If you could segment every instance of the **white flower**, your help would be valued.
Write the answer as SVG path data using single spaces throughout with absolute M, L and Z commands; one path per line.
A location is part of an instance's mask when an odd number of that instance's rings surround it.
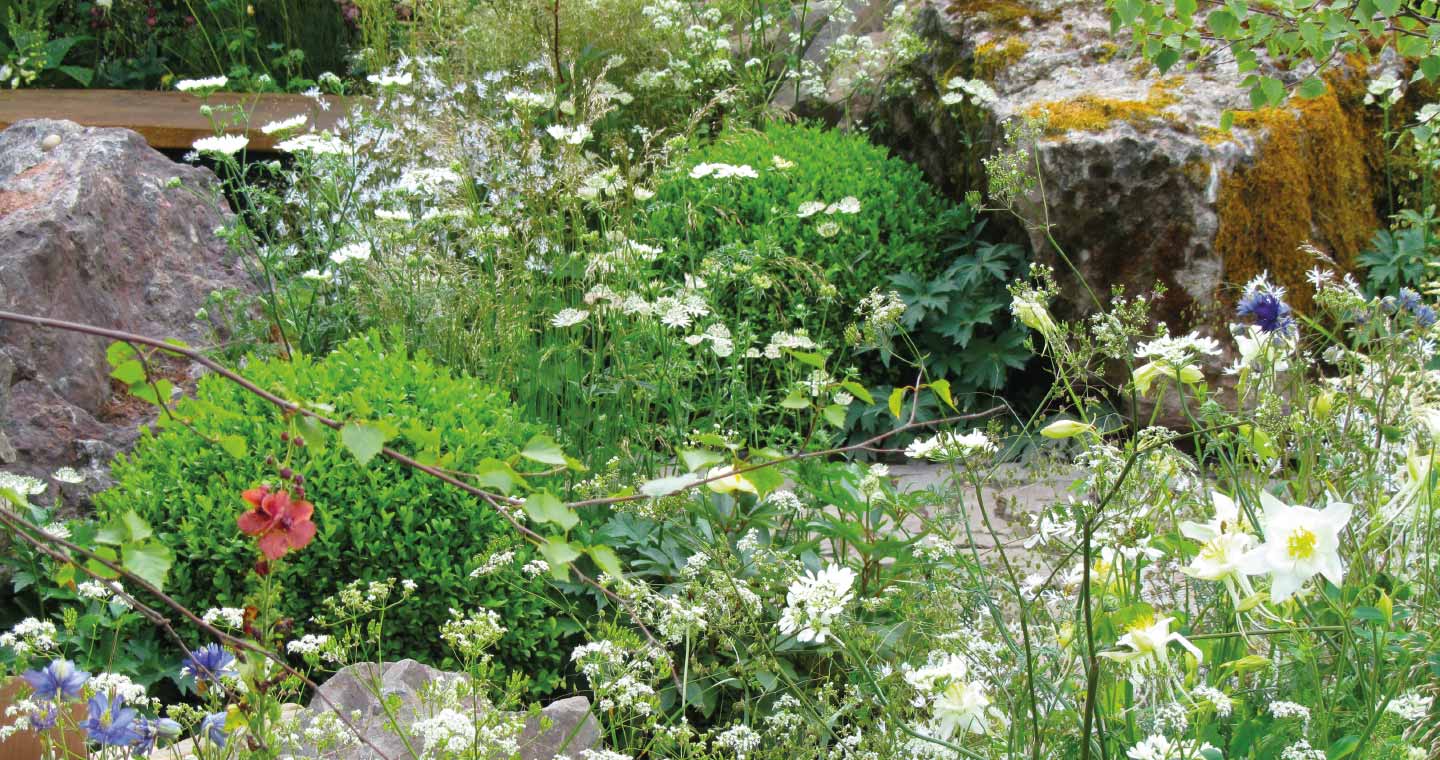
M 570 308 L 560 310 L 551 319 L 551 325 L 557 328 L 563 328 L 577 325 L 584 321 L 589 315 L 589 311 L 585 310 Z
M 260 127 L 260 131 L 264 134 L 269 135 L 299 128 L 304 126 L 309 118 L 303 114 L 299 114 L 288 118 L 270 122 Z
M 756 487 L 742 475 L 734 472 L 732 467 L 721 467 L 710 470 L 707 474 L 707 479 L 718 478 L 706 483 L 711 490 L 720 493 L 732 493 L 738 491 L 753 494 L 757 493 Z
M 808 201 L 800 204 L 797 210 L 797 216 L 801 218 L 807 218 L 825 210 L 827 204 L 817 201 Z
M 10 489 L 20 496 L 37 495 L 45 491 L 49 485 L 38 479 L 5 471 L 0 471 L 0 488 Z
M 1203 660 L 1203 655 L 1189 640 L 1179 633 L 1169 631 L 1174 618 L 1168 617 L 1155 621 L 1143 621 L 1132 627 L 1118 639 L 1117 646 L 1126 648 L 1125 650 L 1099 652 L 1100 656 L 1130 664 L 1138 670 L 1155 670 L 1163 672 L 1169 669 L 1168 645 L 1172 642 L 1178 643 L 1198 660 Z
M 821 237 L 828 238 L 833 237 L 839 233 L 841 229 L 840 225 L 833 221 L 825 221 L 816 226 L 816 231 Z
M 861 209 L 860 201 L 854 196 L 847 196 L 837 203 L 831 204 L 825 208 L 825 214 L 832 214 L 839 213 L 846 214 L 858 214 Z
M 1010 312 L 1025 325 L 1040 332 L 1047 339 L 1053 339 L 1058 329 L 1046 306 L 1040 299 L 1038 295 L 1033 293 L 1024 293 L 1013 295 Z
M 591 136 L 591 131 L 589 127 L 583 124 L 570 128 L 557 124 L 546 127 L 546 131 L 554 140 L 578 146 Z
M 381 87 L 406 86 L 411 84 L 413 80 L 413 75 L 408 72 L 397 74 L 383 73 L 368 75 L 366 80 Z
M 1292 597 L 1310 577 L 1318 573 L 1338 586 L 1342 583 L 1344 568 L 1339 552 L 1340 544 L 1339 533 L 1351 518 L 1352 508 L 1349 504 L 1333 501 L 1323 510 L 1285 504 L 1267 492 L 1262 491 L 1260 497 L 1264 509 L 1263 526 L 1265 542 L 1247 554 L 1240 563 L 1245 573 L 1252 575 L 1271 574 L 1271 600 L 1278 603 Z
M 192 147 L 202 153 L 212 153 L 226 155 L 232 155 L 245 148 L 249 141 L 247 137 L 240 135 L 228 135 L 223 135 L 203 137 L 195 140 Z
M 690 178 L 697 179 L 712 176 L 718 179 L 738 178 L 758 178 L 758 174 L 750 165 L 733 165 L 721 163 L 701 163 L 692 168 L 689 174 Z
M 52 474 L 52 478 L 58 482 L 69 484 L 78 484 L 84 482 L 85 476 L 74 469 L 70 467 L 61 467 Z
M 975 430 L 961 435 L 943 431 L 926 439 L 917 439 L 907 446 L 905 453 L 907 457 L 934 461 L 949 461 L 957 458 L 992 453 L 998 450 L 996 445 L 984 431 Z
M 1126 756 L 1132 760 L 1169 760 L 1178 748 L 1167 738 L 1162 735 L 1156 734 L 1150 736 L 1127 751 Z
M 202 616 L 202 620 L 212 625 L 219 624 L 230 629 L 239 630 L 243 628 L 245 613 L 242 608 L 211 608 L 206 610 Z
M 778 155 L 773 155 L 771 161 L 774 168 L 781 171 L 792 168 L 796 165 L 793 161 L 788 160 Z
M 1403 720 L 1414 723 L 1424 720 L 1430 713 L 1434 698 L 1416 691 L 1411 691 L 1395 698 L 1387 704 L 1385 710 L 1398 716 Z
M 807 573 L 790 585 L 787 595 L 787 604 L 779 622 L 779 629 L 782 634 L 793 635 L 801 642 L 823 643 L 828 637 L 832 636 L 831 625 L 843 612 L 845 607 L 853 598 L 852 587 L 856 577 L 855 573 L 846 566 L 831 565 L 817 573 Z
M 313 155 L 335 155 L 346 154 L 350 152 L 349 147 L 335 135 L 327 131 L 320 133 L 308 133 L 284 140 L 276 144 L 276 149 L 282 152 L 291 153 L 307 153 Z
M 370 243 L 363 241 L 340 247 L 329 256 L 330 261 L 338 265 L 351 261 L 369 260 L 372 252 Z
M 222 88 L 228 83 L 228 77 L 224 76 L 216 76 L 207 78 L 187 79 L 179 80 L 174 84 L 176 89 L 183 92 L 189 92 L 197 90 L 210 90 Z

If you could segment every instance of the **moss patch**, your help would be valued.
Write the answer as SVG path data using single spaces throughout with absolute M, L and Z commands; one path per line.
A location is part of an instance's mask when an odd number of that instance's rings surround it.
M 1364 248 L 1380 221 L 1376 212 L 1369 155 L 1372 142 L 1358 98 L 1363 97 L 1363 83 L 1334 76 L 1329 93 L 1311 100 L 1294 99 L 1289 106 L 1235 114 L 1237 128 L 1263 128 L 1267 135 L 1253 164 L 1236 169 L 1223 179 L 1218 200 L 1219 227 L 1215 244 L 1230 283 L 1242 283 L 1267 270 L 1275 281 L 1289 290 L 1292 304 L 1301 310 L 1310 307 L 1312 294 L 1303 274 L 1317 263 L 1298 247 L 1311 241 L 1347 269 Z
M 998 27 L 1020 29 L 1024 20 L 1043 21 L 1058 17 L 1058 11 L 1046 11 L 1033 8 L 1018 0 L 956 0 L 947 7 L 951 16 L 968 17 L 985 17 Z
M 990 41 L 977 46 L 974 53 L 973 71 L 978 78 L 991 82 L 1001 72 L 1024 56 L 1030 47 L 1025 41 L 1017 37 L 1011 37 L 1001 41 Z
M 1026 109 L 1026 115 L 1033 118 L 1040 116 L 1041 112 L 1049 112 L 1047 131 L 1051 135 L 1069 132 L 1088 132 L 1103 131 L 1118 123 L 1127 123 L 1141 129 L 1175 121 L 1163 109 L 1179 101 L 1172 89 L 1178 83 L 1175 79 L 1153 85 L 1147 98 L 1143 100 L 1108 99 L 1086 94 L 1070 100 L 1036 103 Z

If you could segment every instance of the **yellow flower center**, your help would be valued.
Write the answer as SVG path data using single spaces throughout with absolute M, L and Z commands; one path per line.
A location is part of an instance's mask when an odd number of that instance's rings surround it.
M 1298 528 L 1288 537 L 1288 554 L 1295 559 L 1309 559 L 1314 555 L 1317 538 L 1315 534 L 1306 528 Z

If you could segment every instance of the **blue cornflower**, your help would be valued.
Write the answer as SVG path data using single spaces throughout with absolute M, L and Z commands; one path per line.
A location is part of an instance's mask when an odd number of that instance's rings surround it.
M 1411 310 L 1418 324 L 1423 328 L 1428 328 L 1436 323 L 1437 319 L 1437 313 L 1435 309 L 1428 305 L 1422 304 Z
M 235 661 L 235 656 L 217 644 L 211 643 L 192 652 L 182 670 L 182 675 L 190 675 L 201 681 L 217 682 L 225 676 L 235 676 L 239 674 L 232 666 Z
M 200 728 L 201 732 L 206 738 L 217 746 L 223 748 L 227 740 L 228 736 L 225 730 L 226 712 L 216 712 L 208 715 L 203 719 Z
M 117 694 L 108 699 L 103 695 L 97 694 L 90 699 L 88 705 L 88 719 L 81 724 L 91 739 L 100 743 L 113 746 L 129 746 L 140 740 L 141 736 L 134 728 L 138 713 L 134 709 L 125 707 L 122 697 Z
M 72 661 L 60 659 L 53 661 L 42 670 L 23 672 L 23 677 L 32 688 L 34 697 L 41 700 L 50 700 L 59 697 L 66 699 L 77 699 L 81 697 L 83 684 L 90 678 L 90 673 L 77 670 Z
M 1396 305 L 1400 308 L 1409 311 L 1414 312 L 1423 305 L 1420 295 L 1416 292 L 1408 288 L 1401 288 L 1395 299 Z
M 1246 292 L 1237 305 L 1237 315 L 1250 318 L 1266 333 L 1289 332 L 1294 325 L 1291 307 L 1281 299 L 1282 292 L 1278 294 L 1269 289 L 1253 288 Z

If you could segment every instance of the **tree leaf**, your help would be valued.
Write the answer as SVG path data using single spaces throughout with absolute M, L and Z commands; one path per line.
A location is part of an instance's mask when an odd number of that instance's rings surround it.
M 563 451 L 556 441 L 548 435 L 538 434 L 530 439 L 521 452 L 522 457 L 544 464 L 556 466 L 567 466 L 567 459 Z
M 726 457 L 720 453 L 697 449 L 681 449 L 678 454 L 688 472 L 698 472 L 704 469 L 724 462 Z
M 247 442 L 242 436 L 236 435 L 229 435 L 219 438 L 218 442 L 221 448 L 232 457 L 239 459 L 245 458 L 248 448 Z
M 861 400 L 868 405 L 872 405 L 875 403 L 872 394 L 863 386 L 859 383 L 854 381 L 845 381 L 840 384 L 845 390 Z
M 340 437 L 343 445 L 356 459 L 363 466 L 367 465 L 382 449 L 387 437 L 383 431 L 375 427 L 358 423 L 347 423 L 341 428 Z
M 543 491 L 528 496 L 524 503 L 524 510 L 529 517 L 538 523 L 547 523 L 556 525 L 567 532 L 579 522 L 578 515 L 555 496 L 548 491 Z
M 551 536 L 547 538 L 545 543 L 540 545 L 539 550 L 549 565 L 552 578 L 562 581 L 568 580 L 570 564 L 580 556 L 580 552 L 573 544 L 568 542 L 562 537 Z
M 623 575 L 623 568 L 617 555 L 610 547 L 601 545 L 587 547 L 586 552 L 602 571 L 616 577 Z
M 1303 81 L 1299 86 L 1296 92 L 1297 96 L 1303 99 L 1313 99 L 1322 96 L 1327 92 L 1328 88 L 1324 80 L 1317 77 L 1310 77 Z
M 641 493 L 651 497 L 659 497 L 668 495 L 678 492 L 688 484 L 694 481 L 694 477 L 686 475 L 657 478 L 647 481 L 640 486 Z
M 898 419 L 901 417 L 902 406 L 906 388 L 902 386 L 894 388 L 890 394 L 888 401 L 888 406 L 889 410 L 894 417 Z
M 846 419 L 846 408 L 838 404 L 832 404 L 825 407 L 822 411 L 823 418 L 832 425 L 838 428 L 844 428 Z
M 125 569 L 154 585 L 162 588 L 174 557 L 170 549 L 156 541 L 150 541 L 142 544 L 125 546 L 123 554 L 124 558 L 122 564 Z

